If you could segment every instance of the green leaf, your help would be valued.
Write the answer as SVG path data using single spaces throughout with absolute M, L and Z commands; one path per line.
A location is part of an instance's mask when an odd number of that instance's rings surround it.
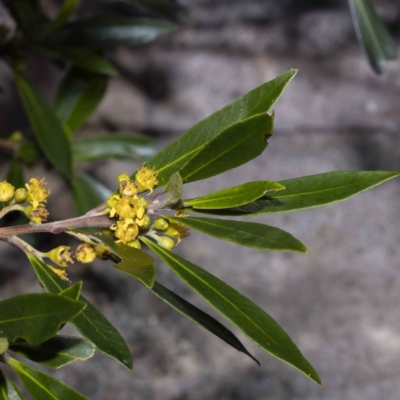
M 159 246 L 144 236 L 143 241 L 189 286 L 255 343 L 275 357 L 293 366 L 317 383 L 321 385 L 321 380 L 316 372 L 284 330 L 266 313 L 254 303 L 234 289 L 210 273 L 169 251 Z
M 24 396 L 22 395 L 17 387 L 11 380 L 4 372 L 0 371 L 0 400 L 24 400 Z
M 388 60 L 397 58 L 397 50 L 396 43 L 379 17 L 369 0 L 349 0 L 349 4 L 355 29 L 359 43 L 366 55 L 372 67 L 376 73 L 382 73 L 384 68 L 385 61 Z
M 33 131 L 40 147 L 43 152 L 52 165 L 70 181 L 72 172 L 71 153 L 70 144 L 55 114 L 36 89 L 18 72 L 14 71 L 14 75 L 20 97 L 26 113 L 28 117 Z
M 58 13 L 54 20 L 49 23 L 44 29 L 41 35 L 43 37 L 47 36 L 62 27 L 68 19 L 74 12 L 78 6 L 81 0 L 65 0 Z
M 66 297 L 72 300 L 78 301 L 79 299 L 82 287 L 82 282 L 77 282 L 77 283 L 67 288 L 59 293 L 59 295 Z
M 108 77 L 83 71 L 78 68 L 71 68 L 70 72 L 66 75 L 59 88 L 54 103 L 54 108 L 58 117 L 69 133 L 75 133 L 90 117 L 100 102 L 104 95 L 107 87 Z
M 58 380 L 42 372 L 20 362 L 10 357 L 7 362 L 19 377 L 29 392 L 35 400 L 87 400 L 87 398 L 69 386 Z
M 8 173 L 6 178 L 7 182 L 11 183 L 15 188 L 19 188 L 24 187 L 25 183 L 21 164 L 17 157 L 13 156 L 11 163 L 10 169 Z
M 273 191 L 279 191 L 285 189 L 284 185 L 270 181 L 256 181 L 254 182 L 250 182 L 237 186 L 221 190 L 217 192 L 204 196 L 188 200 L 184 200 L 183 206 L 190 206 L 196 209 L 222 209 L 236 207 L 252 202 L 263 196 L 266 192 Z
M 8 349 L 9 347 L 9 341 L 5 338 L 1 337 L 0 340 L 0 355 L 4 354 Z
M 86 174 L 81 171 L 77 171 L 76 176 L 73 182 L 73 191 L 77 215 L 82 215 L 94 208 L 106 200 L 108 196 L 112 194 L 110 190 L 98 181 L 92 177 Z
M 98 74 L 102 74 L 112 76 L 118 76 L 118 70 L 109 62 L 104 58 L 96 53 L 88 50 L 71 47 L 55 47 L 54 50 L 59 53 L 62 58 L 65 58 L 73 63 L 77 67 L 81 68 L 84 70 Z
M 168 289 L 156 281 L 152 289 L 153 293 L 177 311 L 194 322 L 215 335 L 240 352 L 242 352 L 247 355 L 259 365 L 260 365 L 257 359 L 253 357 L 234 334 L 223 325 L 215 319 Z
M 272 134 L 273 128 L 273 116 L 263 113 L 238 122 L 225 129 L 204 145 L 181 167 L 180 173 L 185 183 L 203 179 L 211 177 L 244 164 L 261 154 L 267 146 L 267 139 Z
M 137 134 L 104 134 L 91 136 L 76 140 L 73 143 L 73 156 L 76 161 L 94 161 L 112 158 L 126 160 L 142 160 L 150 158 L 155 152 L 152 146 L 152 139 L 148 136 Z
M 176 25 L 169 22 L 159 20 L 151 19 L 123 17 L 113 17 L 111 18 L 102 18 L 84 19 L 67 25 L 55 34 L 52 39 L 53 43 L 60 44 L 64 46 L 70 46 L 93 49 L 105 49 L 120 46 L 131 46 L 138 45 L 150 42 L 163 35 L 176 29 Z
M 9 9 L 12 15 L 18 23 L 18 27 L 22 29 L 27 36 L 32 39 L 36 37 L 38 33 L 38 26 L 40 19 L 44 16 L 41 12 L 40 6 L 38 1 L 28 0 L 5 0 L 4 2 Z
M 95 345 L 98 349 L 116 360 L 129 369 L 132 369 L 132 360 L 130 352 L 124 340 L 118 332 L 102 314 L 90 303 L 82 296 L 78 299 L 86 305 L 86 309 L 72 321 L 70 321 L 81 334 Z M 37 276 L 41 283 L 48 292 L 55 293 L 59 293 L 69 287 L 67 283 L 63 281 L 49 269 L 47 265 L 32 255 L 27 255 Z
M 126 245 L 122 243 L 115 243 L 115 238 L 104 235 L 101 236 L 93 235 L 100 240 L 116 254 L 121 260 L 120 262 L 114 265 L 115 268 L 133 277 L 145 286 L 150 289 L 153 287 L 156 275 L 156 271 L 154 259 L 146 253 L 138 249 Z
M 278 182 L 287 188 L 284 191 L 265 195 L 254 202 L 240 207 L 223 210 L 201 210 L 202 213 L 207 212 L 219 215 L 240 216 L 245 215 L 249 216 L 278 214 L 318 207 L 345 200 L 359 193 L 374 187 L 386 181 L 394 178 L 400 175 L 398 172 L 376 171 L 335 171 L 321 174 L 302 177 Z
M 257 223 L 206 218 L 172 217 L 168 216 L 167 218 L 178 223 L 182 224 L 218 239 L 230 241 L 243 246 L 265 250 L 289 251 L 293 251 L 305 253 L 307 251 L 304 245 L 290 234 L 278 228 Z
M 0 334 L 11 342 L 18 338 L 23 338 L 32 344 L 40 343 L 55 335 L 58 331 L 61 325 L 75 318 L 85 307 L 84 303 L 76 302 L 64 297 L 53 294 L 45 293 L 33 293 L 29 294 L 21 295 L 6 300 L 0 301 Z
M 182 178 L 179 173 L 174 173 L 170 178 L 168 184 L 166 188 L 167 194 L 166 198 L 163 202 L 159 203 L 158 207 L 161 208 L 168 206 L 172 206 L 176 204 L 181 198 L 183 194 L 183 182 Z
M 169 178 L 173 173 L 178 171 L 183 165 L 207 143 L 230 126 L 238 122 L 259 114 L 269 112 L 277 101 L 286 87 L 296 74 L 298 70 L 291 70 L 264 84 L 250 92 L 241 98 L 223 108 L 195 125 L 151 159 L 145 164 L 156 169 L 158 173 L 159 186 L 166 184 Z
M 95 346 L 91 342 L 77 337 L 65 336 L 60 335 L 52 338 L 45 342 L 38 345 L 33 345 L 23 342 L 18 342 L 11 345 L 9 349 L 18 354 L 27 358 L 32 361 L 53 369 L 57 369 L 72 362 L 80 360 L 86 360 L 92 357 L 95 351 Z

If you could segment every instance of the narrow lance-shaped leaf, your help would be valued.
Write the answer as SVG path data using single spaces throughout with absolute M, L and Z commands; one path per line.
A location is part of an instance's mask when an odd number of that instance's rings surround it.
M 355 29 L 360 46 L 365 53 L 373 69 L 378 73 L 382 73 L 384 68 L 385 61 L 388 60 L 397 58 L 397 49 L 396 44 L 382 21 L 377 14 L 374 8 L 369 0 L 349 0 L 349 4 Z
M 228 127 L 240 121 L 259 114 L 269 112 L 280 97 L 286 87 L 296 74 L 298 70 L 291 70 L 287 72 L 253 90 L 241 98 L 221 109 L 205 119 L 199 122 L 147 162 L 147 166 L 154 167 L 158 172 L 159 185 L 161 186 L 167 183 L 170 176 L 177 171 L 195 154 L 208 142 Z
M 62 27 L 70 16 L 74 13 L 80 2 L 80 0 L 65 0 L 58 13 L 54 20 L 49 23 L 44 29 L 41 36 L 44 37 L 52 33 Z
M 65 130 L 71 135 L 77 131 L 89 118 L 95 110 L 105 93 L 107 87 L 108 77 L 87 72 L 77 68 L 72 68 L 62 82 L 56 95 L 53 106 L 58 117 L 64 126 Z
M 47 341 L 38 345 L 31 345 L 25 342 L 18 342 L 11 345 L 10 350 L 35 362 L 53 369 L 57 369 L 72 362 L 82 360 L 86 360 L 94 356 L 95 348 L 94 344 L 86 340 L 77 337 L 65 336 L 55 336 Z
M 248 162 L 261 154 L 267 146 L 267 140 L 272 133 L 273 129 L 273 116 L 266 113 L 262 113 L 236 123 L 228 127 L 202 146 L 180 169 L 180 173 L 185 183 L 208 178 L 237 167 Z
M 234 216 L 267 215 L 291 212 L 305 209 L 318 207 L 345 200 L 354 196 L 359 193 L 372 188 L 382 183 L 399 176 L 400 172 L 380 171 L 336 171 L 327 173 L 296 178 L 278 182 L 287 188 L 284 191 L 276 193 L 269 193 L 252 203 L 235 208 L 223 210 L 202 210 L 201 213 L 208 213 L 218 215 Z
M 42 372 L 20 362 L 13 358 L 9 357 L 7 362 L 19 377 L 29 392 L 35 400 L 87 400 L 87 398 L 72 388 L 61 381 L 54 378 Z
M 279 191 L 285 189 L 284 185 L 270 181 L 256 181 L 254 182 L 250 182 L 237 186 L 221 190 L 208 195 L 192 199 L 184 200 L 183 204 L 184 208 L 188 206 L 197 209 L 222 209 L 236 207 L 252 202 L 263 196 L 266 192 L 273 191 Z
M 143 241 L 190 287 L 212 306 L 260 347 L 275 357 L 293 366 L 317 383 L 321 385 L 321 380 L 316 372 L 284 330 L 278 325 L 276 321 L 250 300 L 228 285 L 210 273 L 156 244 L 144 236 Z
M 77 171 L 76 176 L 73 182 L 73 191 L 75 203 L 76 211 L 78 215 L 82 215 L 94 208 L 106 200 L 108 196 L 112 193 L 108 188 L 95 179 L 81 171 Z
M 129 369 L 132 369 L 132 360 L 130 352 L 124 340 L 114 326 L 90 303 L 82 296 L 78 299 L 86 305 L 86 309 L 71 322 L 83 336 L 94 344 L 98 349 L 116 360 Z M 53 293 L 59 293 L 68 288 L 70 286 L 63 281 L 49 269 L 47 265 L 32 255 L 27 255 L 39 280 L 47 291 Z
M 54 294 L 44 293 L 32 293 L 30 294 L 20 295 L 6 300 L 0 301 L 0 335 L 12 342 L 17 338 L 22 338 L 33 344 L 39 343 L 44 341 L 55 335 L 61 325 L 75 318 L 85 308 L 85 304 L 60 296 Z
M 59 293 L 60 296 L 66 297 L 72 300 L 78 301 L 79 299 L 82 287 L 82 282 L 78 282 L 68 287 L 64 290 Z
M 127 160 L 144 160 L 149 158 L 154 155 L 155 151 L 151 145 L 153 140 L 148 136 L 137 134 L 130 134 L 114 133 L 112 134 L 107 134 L 95 135 L 76 140 L 72 143 L 73 152 L 73 156 L 76 161 L 91 161 L 102 160 L 111 158 Z
M 177 29 L 176 25 L 166 21 L 152 19 L 121 17 L 84 19 L 68 24 L 50 38 L 54 44 L 92 49 L 106 49 L 122 45 L 126 46 L 139 45 L 152 41 L 160 36 Z
M 307 251 L 304 245 L 290 234 L 278 228 L 257 223 L 216 219 L 207 218 L 177 217 L 171 217 L 166 217 L 171 220 L 184 225 L 221 240 L 226 240 L 243 246 L 265 250 L 289 251 L 293 251 L 305 253 Z
M 218 337 L 237 350 L 247 355 L 255 361 L 259 365 L 258 360 L 253 357 L 234 334 L 223 325 L 215 319 L 179 296 L 162 285 L 157 282 L 156 281 L 151 291 L 177 311 L 197 324 L 201 326 Z
M 13 382 L 4 372 L 0 371 L 0 400 L 24 400 L 24 396 L 22 395 L 17 387 Z
M 39 93 L 21 74 L 14 72 L 15 79 L 20 96 L 31 125 L 33 131 L 41 149 L 51 164 L 69 180 L 71 180 L 72 169 L 70 144 L 63 130 L 59 121 L 51 108 L 45 101 Z

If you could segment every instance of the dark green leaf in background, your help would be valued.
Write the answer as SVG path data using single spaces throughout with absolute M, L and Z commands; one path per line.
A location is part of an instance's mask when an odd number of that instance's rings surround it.
M 79 301 L 85 303 L 86 307 L 84 311 L 74 319 L 71 323 L 83 336 L 94 344 L 98 349 L 116 360 L 129 369 L 132 369 L 132 360 L 130 352 L 124 340 L 119 333 L 101 313 L 81 295 Z M 27 255 L 39 280 L 47 291 L 53 293 L 59 293 L 69 287 L 69 285 L 52 272 L 48 266 L 32 255 Z
M 365 53 L 372 67 L 376 73 L 382 73 L 384 68 L 385 60 L 397 59 L 397 47 L 395 42 L 382 21 L 377 14 L 374 8 L 369 0 L 349 0 L 350 8 L 355 29 L 360 46 Z
M 4 372 L 0 371 L 0 400 L 24 400 L 24 396 L 22 395 L 17 387 Z
M 111 134 L 104 134 L 85 137 L 74 141 L 72 146 L 73 152 L 73 156 L 76 161 L 94 161 L 107 159 L 111 158 L 127 160 L 146 160 L 155 154 L 155 150 L 151 145 L 153 141 L 150 137 L 138 134 L 130 134 L 115 133 Z
M 204 196 L 192 199 L 184 200 L 183 206 L 189 206 L 198 209 L 222 209 L 236 207 L 252 202 L 260 198 L 268 191 L 279 191 L 285 189 L 283 185 L 270 181 L 257 181 L 253 182 L 250 182 L 237 186 L 221 190 L 217 192 Z
M 273 116 L 263 113 L 238 122 L 228 127 L 198 149 L 180 169 L 180 173 L 185 183 L 208 178 L 237 167 L 248 162 L 261 154 L 267 146 L 267 139 L 272 134 L 273 128 Z
M 177 29 L 176 25 L 166 21 L 151 19 L 141 19 L 126 17 L 118 17 L 106 18 L 102 18 L 84 19 L 67 25 L 55 34 L 52 39 L 52 43 L 67 46 L 71 46 L 92 49 L 106 49 L 118 46 L 132 46 L 147 43 L 154 40 L 160 36 Z
M 83 303 L 71 300 L 65 297 L 47 293 L 33 293 L 22 295 L 0 301 L 0 335 L 6 338 L 11 342 L 17 338 L 22 338 L 33 344 L 41 343 L 55 335 L 58 331 L 61 325 L 75 318 L 86 307 Z
M 321 381 L 317 373 L 283 329 L 266 313 L 254 303 L 234 289 L 210 273 L 158 245 L 144 236 L 143 241 L 189 286 L 247 336 L 263 349 L 275 357 L 293 366 L 320 385 Z
M 202 213 L 208 213 L 216 215 L 236 216 L 253 215 L 267 215 L 291 212 L 305 209 L 318 207 L 345 200 L 359 193 L 374 187 L 384 182 L 400 175 L 400 172 L 380 171 L 337 171 L 328 173 L 318 174 L 278 182 L 287 188 L 281 192 L 273 193 L 269 193 L 252 203 L 238 207 L 224 210 L 201 210 Z
M 58 117 L 66 129 L 69 134 L 75 133 L 88 119 L 97 107 L 104 95 L 107 87 L 108 77 L 83 71 L 77 68 L 72 68 L 62 82 L 58 90 L 54 103 L 54 108 Z
M 201 326 L 218 337 L 237 350 L 247 355 L 260 365 L 257 359 L 252 356 L 235 335 L 223 325 L 215 319 L 179 296 L 162 285 L 155 281 L 152 292 L 177 311 L 197 324 Z
M 95 351 L 95 346 L 91 342 L 77 337 L 65 336 L 55 336 L 47 341 L 38 345 L 31 345 L 25 342 L 18 342 L 11 345 L 10 350 L 35 362 L 50 368 L 57 369 L 72 362 L 82 360 L 86 360 L 92 357 Z
M 44 29 L 41 35 L 43 37 L 48 35 L 52 33 L 62 27 L 68 19 L 74 12 L 78 6 L 81 0 L 64 0 L 64 1 L 57 15 L 54 20 L 49 23 Z
M 16 188 L 18 188 L 25 187 L 25 182 L 23 174 L 22 167 L 20 162 L 16 156 L 13 156 L 8 174 L 6 180 L 10 183 Z
M 108 188 L 94 178 L 80 171 L 76 171 L 76 177 L 73 182 L 73 191 L 77 215 L 82 215 L 94 208 L 106 200 L 112 193 Z
M 41 149 L 51 164 L 69 180 L 71 180 L 72 170 L 71 151 L 70 144 L 57 117 L 50 106 L 48 105 L 37 90 L 20 74 L 15 71 L 14 75 L 20 97 L 26 113 L 28 117 L 37 141 Z
M 17 374 L 29 392 L 35 400 L 87 400 L 87 398 L 64 383 L 42 372 L 20 362 L 10 357 L 7 362 Z
M 216 219 L 207 218 L 173 217 L 166 217 L 171 220 L 182 224 L 218 239 L 230 241 L 243 246 L 265 250 L 289 251 L 293 251 L 305 253 L 307 251 L 304 245 L 290 234 L 278 228 L 257 223 Z
M 204 145 L 230 126 L 238 122 L 259 114 L 269 112 L 280 97 L 286 87 L 296 74 L 298 70 L 291 70 L 260 86 L 234 102 L 228 105 L 206 118 L 196 124 L 145 164 L 154 168 L 158 171 L 159 186 L 166 184 L 169 178 L 173 173 L 178 171 L 198 150 L 202 149 Z

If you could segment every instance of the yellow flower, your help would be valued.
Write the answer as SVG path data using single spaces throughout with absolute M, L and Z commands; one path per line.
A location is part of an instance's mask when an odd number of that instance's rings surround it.
M 128 218 L 122 221 L 119 221 L 110 228 L 111 229 L 115 231 L 115 237 L 119 239 L 117 242 L 122 242 L 126 244 L 126 243 L 131 242 L 137 238 L 139 231 L 138 225 L 133 221 L 133 219 Z
M 153 169 L 143 166 L 137 171 L 135 178 L 135 182 L 138 187 L 140 193 L 141 192 L 146 190 L 150 190 L 150 193 L 152 193 L 154 187 L 158 184 L 157 177 L 157 172 Z
M 14 194 L 14 186 L 7 182 L 8 181 L 2 181 L 4 182 L 0 182 L 0 201 L 3 202 L 7 202 L 11 200 L 13 198 Z
M 49 268 L 58 276 L 64 281 L 70 282 L 69 281 L 69 279 L 65 271 L 66 270 L 61 270 L 48 265 Z
M 133 218 L 136 214 L 139 208 L 140 208 L 138 204 L 137 199 L 130 197 L 122 197 L 118 202 L 115 207 L 116 212 L 121 220 L 122 219 Z
M 46 208 L 42 206 L 38 206 L 37 208 L 32 210 L 29 217 L 31 221 L 32 222 L 36 224 L 40 224 L 47 221 L 47 216 L 48 218 L 49 213 Z
M 126 196 L 131 197 L 137 194 L 138 192 L 138 188 L 133 180 L 125 180 L 119 183 L 119 192 L 120 192 L 122 196 Z
M 81 243 L 77 248 L 75 253 L 76 257 L 77 260 L 82 263 L 90 263 L 94 261 L 96 257 L 96 251 L 93 246 L 90 245 L 85 243 Z
M 45 188 L 46 182 L 45 184 L 44 179 L 43 177 L 40 181 L 38 178 L 31 178 L 30 180 L 30 184 L 26 184 L 26 186 L 28 190 L 28 201 L 32 204 L 34 211 L 41 203 L 46 202 L 46 198 L 50 195 L 50 191 Z
M 68 267 L 68 263 L 72 264 L 74 263 L 71 257 L 72 253 L 70 251 L 71 248 L 68 246 L 63 246 L 63 245 L 54 249 L 47 253 L 46 254 L 45 256 L 51 260 L 56 264 L 61 267 L 64 268 Z

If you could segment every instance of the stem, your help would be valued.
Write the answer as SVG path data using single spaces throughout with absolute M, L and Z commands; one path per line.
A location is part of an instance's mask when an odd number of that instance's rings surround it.
M 23 212 L 25 212 L 25 207 L 24 207 L 19 204 L 14 204 L 14 205 L 2 207 L 4 208 L 0 210 L 0 218 L 1 218 L 8 213 L 12 211 L 16 211 L 17 210 Z
M 8 238 L 7 242 L 17 248 L 21 250 L 26 254 L 30 253 L 41 260 L 45 254 L 37 250 L 30 245 L 28 243 L 16 236 L 12 236 Z
M 101 215 L 89 216 L 85 215 L 80 217 L 59 221 L 42 224 L 32 224 L 32 223 L 24 225 L 10 227 L 0 228 L 0 240 L 8 241 L 8 238 L 12 236 L 24 234 L 46 232 L 56 234 L 61 233 L 71 228 L 100 227 L 108 227 L 112 224 L 112 220 L 106 215 Z

